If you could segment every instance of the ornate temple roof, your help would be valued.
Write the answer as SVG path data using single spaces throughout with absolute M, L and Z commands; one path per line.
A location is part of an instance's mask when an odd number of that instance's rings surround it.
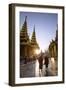
M 30 42 L 27 30 L 27 17 L 26 15 L 25 20 L 20 32 L 20 38 L 21 42 L 25 43 L 26 44 Z
M 36 39 L 35 27 L 35 26 L 34 24 L 34 28 L 31 39 L 31 45 L 33 45 L 35 47 L 39 48 L 39 46 Z
M 39 45 L 37 43 L 35 30 L 35 26 L 34 24 L 34 29 L 32 35 L 31 40 L 29 39 L 27 27 L 27 17 L 26 15 L 25 20 L 21 29 L 20 34 L 20 44 L 25 45 L 29 44 L 30 45 L 32 46 L 30 47 L 39 48 Z

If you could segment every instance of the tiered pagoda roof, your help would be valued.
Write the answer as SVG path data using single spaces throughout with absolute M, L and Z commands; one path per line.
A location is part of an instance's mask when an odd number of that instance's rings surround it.
M 29 44 L 30 41 L 29 38 L 27 30 L 27 17 L 26 15 L 25 20 L 20 32 L 20 42 L 23 44 Z
M 39 48 L 36 38 L 35 27 L 34 25 L 34 30 L 32 34 L 31 43 L 32 46 L 36 48 L 36 47 Z
M 29 39 L 27 27 L 27 17 L 26 15 L 25 20 L 20 32 L 20 44 L 28 45 L 27 44 L 31 45 L 31 47 L 38 48 L 39 48 L 38 44 L 37 43 L 35 31 L 35 27 L 34 25 L 34 30 L 32 34 L 31 40 Z

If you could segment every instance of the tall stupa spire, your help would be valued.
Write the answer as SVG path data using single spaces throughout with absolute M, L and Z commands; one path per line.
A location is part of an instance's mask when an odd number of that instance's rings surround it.
M 55 40 L 58 41 L 58 25 L 57 23 L 56 35 Z
M 31 39 L 31 44 L 36 47 L 39 48 L 39 47 L 36 40 L 36 36 L 35 29 L 35 24 L 34 27 Z
M 34 29 L 32 34 L 31 43 L 36 43 L 36 37 L 35 30 L 35 26 L 34 24 Z
M 27 28 L 27 16 L 25 16 L 25 20 L 21 29 L 20 35 L 21 39 L 24 39 L 25 41 L 29 41 L 29 38 Z
M 26 32 L 27 34 L 27 17 L 26 15 L 25 20 L 21 29 L 22 32 Z
M 27 16 L 25 16 L 25 21 L 27 21 Z

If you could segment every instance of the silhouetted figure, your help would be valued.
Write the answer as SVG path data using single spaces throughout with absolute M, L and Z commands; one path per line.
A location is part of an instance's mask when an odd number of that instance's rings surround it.
M 45 63 L 44 63 L 46 68 L 48 68 L 49 60 L 47 56 L 45 56 Z
M 43 57 L 42 53 L 38 59 L 39 63 L 39 71 L 41 69 L 42 72 L 43 64 Z
M 46 55 L 45 57 L 45 62 L 44 62 L 46 69 L 45 68 L 46 72 L 46 75 L 44 76 L 48 76 L 48 68 L 47 70 L 49 62 L 49 59 Z

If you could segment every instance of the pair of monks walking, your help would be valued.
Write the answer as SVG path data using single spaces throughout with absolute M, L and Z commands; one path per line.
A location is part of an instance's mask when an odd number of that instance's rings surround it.
M 39 58 L 38 57 L 39 67 L 39 71 L 40 69 L 42 73 L 43 65 L 45 65 L 46 70 L 48 68 L 49 60 L 47 55 L 43 57 L 43 53 L 42 52 Z M 43 62 L 44 60 L 44 64 Z

